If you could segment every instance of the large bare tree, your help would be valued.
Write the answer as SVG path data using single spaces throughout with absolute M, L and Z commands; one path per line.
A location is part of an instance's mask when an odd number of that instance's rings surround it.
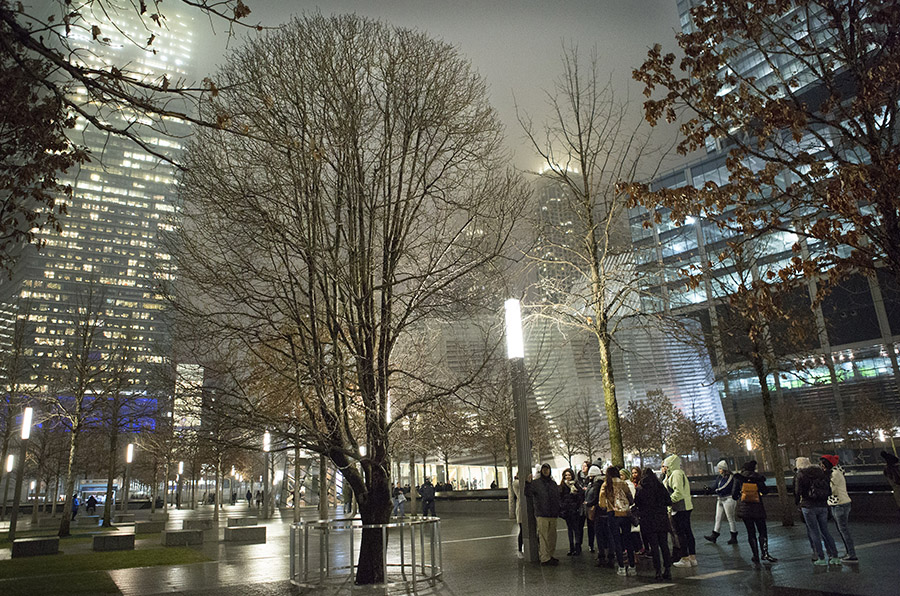
M 243 381 L 264 376 L 270 391 L 236 392 L 233 403 L 251 410 L 260 425 L 270 425 L 306 448 L 328 456 L 351 485 L 364 524 L 387 523 L 390 513 L 388 437 L 389 390 L 412 379 L 428 388 L 421 400 L 443 393 L 421 370 L 422 359 L 406 348 L 427 318 L 460 317 L 494 292 L 493 276 L 524 198 L 521 185 L 505 170 L 500 124 L 487 101 L 485 83 L 455 49 L 419 33 L 352 16 L 304 16 L 231 54 L 220 75 L 220 91 L 205 107 L 205 113 L 228 113 L 233 126 L 249 134 L 237 135 L 206 129 L 198 132 L 188 154 L 182 191 L 184 223 L 175 252 L 181 278 L 175 301 L 204 337 L 245 355 L 245 370 L 235 370 L 236 387 L 250 387 Z M 384 581 L 381 533 L 363 532 L 356 582 L 366 584 Z M 391 416 L 396 421 L 417 404 L 413 398 Z

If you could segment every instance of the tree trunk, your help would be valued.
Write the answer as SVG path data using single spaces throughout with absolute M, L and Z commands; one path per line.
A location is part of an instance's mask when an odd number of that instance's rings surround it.
M 74 494 L 75 486 L 74 463 L 80 435 L 80 430 L 76 424 L 71 431 L 66 469 L 65 494 L 65 499 L 61 519 L 60 527 L 58 535 L 65 538 L 71 534 L 70 528 L 72 501 Z M 80 417 L 80 411 L 75 415 Z
M 507 470 L 508 486 L 507 485 L 508 505 L 508 515 L 509 519 L 516 519 L 516 501 L 514 489 L 515 482 L 513 478 L 512 452 L 511 437 L 510 433 L 507 433 L 506 450 L 506 457 L 505 462 Z
M 158 459 L 154 457 L 152 470 L 153 469 L 151 485 L 150 498 L 151 499 L 150 508 L 151 515 L 155 513 L 156 509 L 156 501 L 158 493 L 158 485 L 159 481 L 158 477 L 159 465 Z
M 409 497 L 410 501 L 410 514 L 414 516 L 417 510 L 417 492 L 416 488 L 417 484 L 416 480 L 415 459 L 415 455 L 411 452 L 409 456 L 410 460 L 410 493 Z
M 327 461 L 325 455 L 320 455 L 319 466 L 319 494 L 318 511 L 319 519 L 327 519 L 328 515 L 328 504 L 327 500 L 328 496 L 327 469 Z
M 301 491 L 300 473 L 301 473 L 300 447 L 295 447 L 294 452 L 294 477 L 293 500 L 294 505 L 293 516 L 294 523 L 299 522 L 301 518 L 300 513 Z M 324 482 L 324 478 L 321 478 L 319 483 Z
M 214 492 L 215 490 L 214 499 L 214 510 L 213 521 L 217 524 L 219 520 L 220 488 L 220 478 L 222 470 L 222 459 L 221 454 L 217 454 L 216 458 Z
M 373 465 L 368 469 L 366 491 L 364 495 L 356 495 L 361 519 L 363 524 L 382 524 L 390 522 L 391 505 L 389 478 L 383 466 Z M 376 528 L 362 530 L 357 571 L 356 584 L 360 585 L 379 584 L 385 581 L 384 568 L 385 556 L 383 538 L 381 530 Z
M 783 526 L 793 526 L 793 519 L 792 512 L 794 505 L 787 493 L 784 467 L 782 461 L 778 440 L 777 427 L 771 396 L 767 383 L 767 371 L 763 361 L 759 357 L 752 359 L 760 383 L 766 426 L 767 439 L 771 462 L 775 476 L 782 522 Z
M 624 450 L 621 433 L 618 408 L 611 353 L 611 339 L 605 322 L 598 321 L 601 371 L 604 393 L 604 399 L 607 417 L 612 464 L 620 468 L 624 467 Z
M 104 504 L 102 526 L 107 527 L 112 526 L 112 509 L 114 505 L 113 481 L 114 483 L 118 445 L 118 433 L 111 430 L 109 438 L 110 451 L 108 461 L 108 472 L 106 496 Z

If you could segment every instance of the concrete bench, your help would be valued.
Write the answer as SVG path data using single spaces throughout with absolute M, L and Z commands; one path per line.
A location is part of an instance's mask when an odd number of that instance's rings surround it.
M 135 523 L 135 534 L 145 534 L 161 532 L 165 530 L 166 522 L 164 521 L 140 521 Z
M 77 525 L 82 526 L 95 526 L 99 525 L 100 516 L 93 515 L 95 516 L 80 516 L 76 517 L 76 521 Z
M 163 546 L 178 546 L 199 545 L 203 544 L 203 531 L 198 529 L 184 530 L 171 530 L 163 532 L 161 542 Z
M 116 524 L 128 524 L 135 523 L 135 514 L 127 514 L 121 513 L 114 516 L 113 521 Z
M 216 529 L 217 527 L 213 519 L 197 519 L 189 520 L 183 520 L 183 530 L 200 530 L 207 531 Z
M 258 517 L 243 517 L 241 518 L 227 518 L 227 527 L 235 527 L 254 526 L 258 525 Z
M 167 521 L 169 516 L 167 512 L 163 511 L 158 511 L 150 514 L 149 519 L 151 521 Z
M 29 538 L 17 539 L 13 541 L 11 558 L 56 554 L 59 552 L 59 537 L 37 537 Z
M 39 518 L 37 527 L 40 529 L 56 528 L 60 527 L 61 519 L 57 517 L 57 518 L 50 517 L 48 518 Z
M 135 546 L 135 534 L 102 534 L 94 536 L 92 548 L 95 551 L 111 551 L 134 550 Z
M 226 527 L 224 533 L 224 541 L 229 542 L 260 543 L 266 543 L 266 526 L 243 526 L 241 527 Z

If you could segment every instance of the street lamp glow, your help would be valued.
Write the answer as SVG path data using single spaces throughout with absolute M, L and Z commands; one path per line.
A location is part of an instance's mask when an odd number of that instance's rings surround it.
M 127 446 L 126 451 L 126 463 L 130 464 L 133 462 L 134 450 L 134 444 L 130 442 Z
M 883 443 L 886 442 L 886 436 L 884 430 L 882 429 L 883 430 L 879 430 L 879 441 Z
M 364 457 L 366 455 L 367 451 L 367 449 L 365 445 L 361 445 L 359 448 L 360 455 Z
M 14 469 L 14 460 L 15 458 L 13 454 L 9 454 L 7 460 L 6 468 L 6 472 L 9 473 Z
M 22 422 L 21 437 L 24 440 L 29 440 L 31 430 L 33 415 L 33 407 L 27 407 L 24 409 Z
M 32 480 L 30 484 L 30 490 L 34 491 L 34 490 L 36 487 L 36 481 Z
M 752 442 L 750 438 L 746 439 L 746 449 L 749 453 L 750 452 L 753 450 Z
M 515 299 L 509 299 L 505 301 L 505 312 L 506 332 L 508 359 L 524 358 L 524 344 L 521 319 L 521 308 L 519 300 Z
M 184 462 L 182 461 L 180 461 L 178 467 L 178 473 L 179 475 L 183 475 L 184 469 Z
M 263 438 L 263 451 L 265 452 L 269 452 L 270 450 L 271 440 L 271 436 L 269 432 L 270 431 L 265 431 Z

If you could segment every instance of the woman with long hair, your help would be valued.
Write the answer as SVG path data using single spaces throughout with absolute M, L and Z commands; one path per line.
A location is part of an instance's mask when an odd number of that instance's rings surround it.
M 563 473 L 559 489 L 560 493 L 560 516 L 566 521 L 569 544 L 568 556 L 580 555 L 582 550 L 584 519 L 582 512 L 584 499 L 584 488 L 577 482 L 574 471 L 568 467 Z
M 632 525 L 632 521 L 630 509 L 633 502 L 633 497 L 626 483 L 620 478 L 619 469 L 613 465 L 606 470 L 606 480 L 601 488 L 600 500 L 611 514 L 609 522 L 613 547 L 615 551 L 619 575 L 636 575 L 634 550 L 630 536 Z M 629 566 L 625 566 L 625 552 L 627 552 Z

